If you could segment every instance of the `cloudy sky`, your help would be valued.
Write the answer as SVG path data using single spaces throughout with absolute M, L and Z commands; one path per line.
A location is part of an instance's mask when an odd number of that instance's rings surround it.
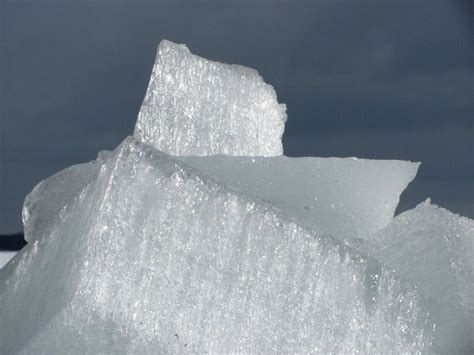
M 94 159 L 98 151 L 113 148 L 132 131 L 147 85 L 158 42 L 164 38 L 187 45 L 195 54 L 227 63 L 236 63 L 256 68 L 276 90 L 280 101 L 288 104 L 288 118 L 284 139 L 285 154 L 292 156 L 355 156 L 369 158 L 402 159 L 423 162 L 419 175 L 403 196 L 400 210 L 410 208 L 430 195 L 435 203 L 474 219 L 474 2 L 467 0 L 328 0 L 152 1 L 72 0 L 66 1 L 24 0 L 3 0 L 0 5 L 0 94 L 0 234 L 21 230 L 21 207 L 25 196 L 38 181 L 70 165 Z

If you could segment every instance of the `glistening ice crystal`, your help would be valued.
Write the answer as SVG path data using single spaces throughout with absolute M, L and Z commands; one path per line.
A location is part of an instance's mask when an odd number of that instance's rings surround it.
M 255 70 L 238 65 L 229 65 L 211 61 L 192 54 L 185 45 L 181 45 L 166 41 L 162 41 L 159 46 L 155 63 L 146 95 L 139 113 L 134 135 L 141 141 L 153 146 L 157 149 L 173 155 L 212 155 L 219 154 L 239 156 L 275 156 L 283 153 L 281 140 L 286 119 L 286 106 L 278 103 L 273 87 L 265 83 L 261 77 Z

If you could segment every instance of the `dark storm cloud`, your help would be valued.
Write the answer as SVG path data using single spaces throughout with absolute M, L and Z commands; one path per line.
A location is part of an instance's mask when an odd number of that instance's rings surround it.
M 467 31 L 469 36 L 474 36 L 474 2 L 471 0 L 456 0 L 454 3 L 457 7 L 460 16 L 464 19 L 466 28 Z M 474 45 L 474 43 L 471 42 L 471 45 Z
M 269 1 L 44 1 L 17 1 L 5 1 L 0 17 L 3 27 L 3 44 L 0 62 L 4 90 L 1 97 L 3 146 L 0 232 L 20 229 L 20 210 L 24 196 L 38 181 L 71 164 L 94 159 L 98 150 L 112 149 L 131 132 L 147 85 L 158 42 L 164 38 L 187 44 L 193 52 L 212 59 L 254 67 L 275 87 L 280 101 L 287 103 L 289 118 L 284 139 L 286 155 L 349 156 L 419 160 L 423 162 L 415 190 L 406 196 L 408 207 L 431 195 L 436 202 L 473 217 L 473 152 L 474 74 L 471 38 L 462 4 L 436 0 L 390 1 L 371 0 Z

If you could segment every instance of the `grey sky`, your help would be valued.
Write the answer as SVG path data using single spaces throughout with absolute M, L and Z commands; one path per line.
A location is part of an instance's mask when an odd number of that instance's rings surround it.
M 0 233 L 21 230 L 21 206 L 25 196 L 38 181 L 72 164 L 94 159 L 98 151 L 113 148 L 127 135 L 131 134 L 152 67 L 157 45 L 162 38 L 187 44 L 192 52 L 211 59 L 254 67 L 276 88 L 280 102 L 287 103 L 289 116 L 284 137 L 285 155 L 328 156 L 356 156 L 370 158 L 404 159 L 423 162 L 418 177 L 403 196 L 401 209 L 410 208 L 430 195 L 436 204 L 474 218 L 474 66 L 473 7 L 469 1 L 406 0 L 207 1 L 44 1 L 3 0 L 0 10 L 1 40 L 0 67 L 1 79 Z

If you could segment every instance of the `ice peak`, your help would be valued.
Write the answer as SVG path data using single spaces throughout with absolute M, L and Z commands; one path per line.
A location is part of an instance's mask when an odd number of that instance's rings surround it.
M 146 95 L 139 113 L 134 134 L 139 140 L 169 154 L 176 155 L 198 155 L 271 156 L 281 155 L 283 151 L 281 140 L 286 119 L 286 106 L 278 103 L 275 91 L 271 85 L 265 83 L 256 70 L 237 65 L 223 64 L 205 59 L 191 53 L 186 46 L 163 40 L 159 45 L 156 59 Z

